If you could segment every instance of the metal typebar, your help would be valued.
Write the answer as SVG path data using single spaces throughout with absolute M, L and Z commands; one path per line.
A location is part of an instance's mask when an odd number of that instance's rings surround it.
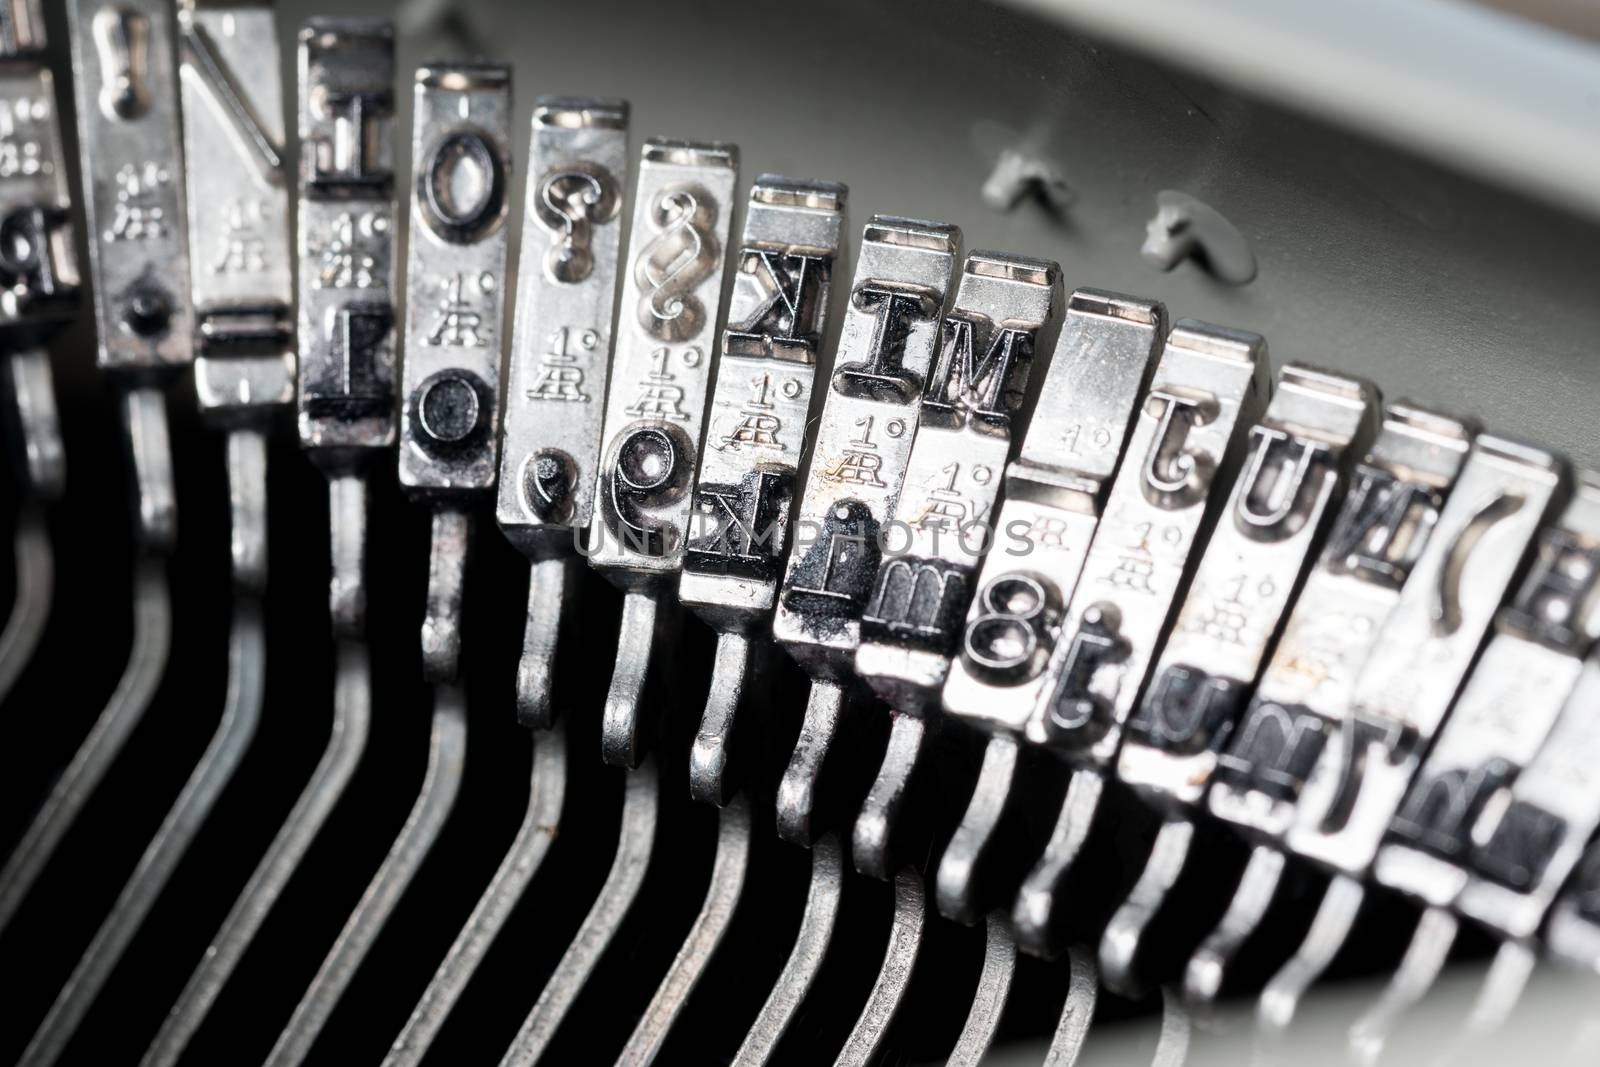
M 877 570 L 880 532 L 893 517 L 917 425 L 922 394 L 936 354 L 940 319 L 960 245 L 960 230 L 944 224 L 876 215 L 867 225 L 813 449 L 811 468 L 796 521 L 797 545 L 787 563 L 773 621 L 774 636 L 811 676 L 812 684 L 801 735 L 779 788 L 776 814 L 781 837 L 808 846 L 820 829 L 812 824 L 820 773 L 851 683 L 863 612 Z
M 968 254 L 952 306 L 943 319 L 938 356 L 926 389 L 893 525 L 905 534 L 907 543 L 880 561 L 862 617 L 855 666 L 858 676 L 894 709 L 890 742 L 876 780 L 854 826 L 852 854 L 857 869 L 880 879 L 889 879 L 894 867 L 892 841 L 899 810 L 915 768 L 929 717 L 939 702 L 972 596 L 976 572 L 993 533 L 990 523 L 1012 446 L 1012 422 L 1021 417 L 1035 347 L 1048 346 L 1060 298 L 1059 266 L 1052 262 L 986 252 Z
M 1565 462 L 1548 451 L 1495 435 L 1478 435 L 1430 538 L 1379 633 L 1344 714 L 1320 724 L 1299 755 L 1306 775 L 1284 837 L 1290 853 L 1332 870 L 1340 894 L 1325 898 L 1325 907 L 1338 907 L 1316 938 L 1317 959 L 1285 964 L 1302 991 L 1332 956 L 1357 917 L 1362 885 L 1427 749 L 1441 728 L 1502 600 L 1549 509 L 1561 498 L 1566 481 Z M 1293 1016 L 1295 997 L 1276 978 L 1263 994 L 1275 1015 L 1260 1018 L 1265 1025 L 1280 1028 Z
M 1100 947 L 1101 975 L 1110 989 L 1125 993 L 1142 991 L 1136 965 L 1143 934 L 1158 913 L 1184 865 L 1194 837 L 1191 809 L 1202 800 L 1221 751 L 1247 701 L 1276 633 L 1331 518 L 1352 456 L 1360 455 L 1372 433 L 1376 390 L 1357 380 L 1291 363 L 1283 368 L 1263 420 L 1250 429 L 1250 454 L 1221 518 L 1213 530 L 1152 674 L 1148 690 L 1129 723 L 1117 763 L 1117 776 L 1163 813 L 1165 820 L 1140 881 L 1104 931 Z
M 960 644 L 943 691 L 944 711 L 991 733 L 971 801 L 938 864 L 936 900 L 942 915 L 973 924 L 991 902 L 979 899 L 977 879 L 1006 811 L 1013 802 L 1021 734 L 1038 700 L 1065 606 L 1071 601 L 1110 486 L 1120 464 L 1138 400 L 1168 332 L 1163 305 L 1092 289 L 1078 289 L 1069 296 L 1060 336 L 1017 459 L 1007 466 L 1004 494 L 994 525 L 996 543 L 985 557 Z
M 1269 381 L 1264 339 L 1257 335 L 1182 319 L 1173 326 L 1132 432 L 1127 457 L 1114 482 L 1051 656 L 1038 702 L 1023 729 L 1028 740 L 1054 751 L 1075 768 L 1051 841 L 1019 889 L 1012 913 L 1020 948 L 1046 956 L 1054 951 L 1054 915 L 1058 890 L 1081 849 L 1100 796 L 1103 778 L 1159 650 L 1158 641 L 1176 604 L 1191 552 L 1208 513 L 1223 506 L 1217 478 L 1266 404 Z
M 707 705 L 690 756 L 690 786 L 695 798 L 722 805 L 732 797 L 735 787 L 730 766 L 734 721 L 743 691 L 766 645 L 752 642 L 771 619 L 784 556 L 791 546 L 791 513 L 806 442 L 806 420 L 820 346 L 826 330 L 834 263 L 843 251 L 847 189 L 835 183 L 761 175 L 753 185 L 708 423 L 679 591 L 680 600 L 718 631 L 718 647 Z

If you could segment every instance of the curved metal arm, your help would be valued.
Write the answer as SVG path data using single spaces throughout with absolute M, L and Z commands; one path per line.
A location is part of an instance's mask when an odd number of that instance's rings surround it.
M 613 864 L 593 906 L 501 1061 L 501 1067 L 529 1067 L 540 1060 L 578 994 L 631 909 L 648 870 L 654 849 L 659 801 L 659 779 L 654 760 L 648 759 L 627 776 L 619 842 Z
M 1099 950 L 1101 971 L 1107 988 L 1124 996 L 1139 996 L 1143 991 L 1138 963 L 1142 940 L 1182 871 L 1195 836 L 1195 824 L 1187 817 L 1179 816 L 1164 820 L 1143 871 L 1127 898 L 1115 913 L 1103 932 Z
M 603 759 L 611 765 L 632 768 L 638 765 L 644 749 L 640 736 L 640 709 L 657 632 L 661 627 L 665 608 L 658 590 L 629 590 L 624 599 L 617 659 L 604 707 L 601 742 Z
M 840 685 L 825 681 L 812 681 L 801 730 L 789 763 L 778 786 L 776 804 L 778 833 L 785 841 L 804 847 L 811 846 L 817 828 L 814 823 L 823 764 L 838 726 L 845 693 Z
M 925 720 L 919 716 L 896 711 L 893 718 L 889 742 L 880 768 L 854 825 L 852 839 L 852 860 L 860 873 L 882 880 L 889 880 L 894 869 L 893 838 L 903 804 L 922 749 L 927 727 Z
M 1048 956 L 1054 946 L 1054 918 L 1058 891 L 1075 862 L 1088 836 L 1104 787 L 1104 778 L 1097 770 L 1080 769 L 1073 772 L 1057 821 L 1044 853 L 1027 876 L 1018 892 L 1013 909 L 1013 922 L 1019 947 L 1031 954 Z
M 4 702 L 30 660 L 42 636 L 49 617 L 54 587 L 54 557 L 42 508 L 35 502 L 26 502 L 18 516 L 14 539 L 16 587 L 15 599 L 4 629 L 0 634 L 0 705 Z
M 734 916 L 744 885 L 750 847 L 750 810 L 743 796 L 737 797 L 720 811 L 718 842 L 705 901 L 675 959 L 617 1060 L 618 1067 L 646 1067 L 653 1062 L 716 952 Z
M 1077 946 L 1068 949 L 1070 973 L 1069 990 L 1043 1067 L 1074 1067 L 1093 1021 L 1098 997 L 1099 977 L 1093 954 Z
M 370 673 L 366 646 L 356 642 L 343 642 L 339 646 L 332 729 L 327 747 L 291 813 L 253 873 L 142 1060 L 142 1067 L 169 1067 L 177 1062 L 228 980 L 341 797 L 365 749 L 370 719 L 371 699 Z
M 771 1058 L 822 968 L 830 944 L 842 897 L 843 856 L 840 841 L 830 833 L 819 839 L 812 848 L 812 873 L 807 900 L 795 946 L 766 1002 L 733 1061 L 733 1067 L 761 1067 Z
M 454 804 L 462 778 L 466 745 L 466 708 L 464 694 L 456 687 L 436 686 L 428 762 L 420 792 L 400 832 L 276 1042 L 266 1062 L 271 1067 L 290 1067 L 303 1061 L 337 1005 L 361 963 L 428 854 Z
M 565 728 L 558 723 L 549 733 L 536 737 L 527 809 L 519 831 L 488 886 L 450 948 L 383 1062 L 384 1067 L 407 1067 L 420 1063 L 515 906 L 540 868 L 559 827 L 565 798 L 567 757 Z
M 940 858 L 936 878 L 936 901 L 941 914 L 952 920 L 970 924 L 978 919 L 978 871 L 995 839 L 1012 799 L 1021 747 L 1014 735 L 996 734 L 987 742 L 976 786 L 963 817 Z
M 146 558 L 136 565 L 133 594 L 133 636 L 127 665 L 115 691 L 64 772 L 58 778 L 30 826 L 0 872 L 0 931 L 4 930 L 89 798 L 93 795 L 130 734 L 143 717 L 165 672 L 171 637 L 171 608 L 164 560 Z
M 0 705 L 5 700 L 35 651 L 49 617 L 54 585 L 54 561 L 42 506 L 60 499 L 65 482 L 65 454 L 61 438 L 48 356 L 44 350 L 31 349 L 11 354 L 8 363 L 10 397 L 13 401 L 21 452 L 16 463 L 23 480 L 23 500 L 14 537 L 16 587 L 15 600 L 0 640 Z
M 526 626 L 516 685 L 517 716 L 520 724 L 530 729 L 549 729 L 555 720 L 552 698 L 563 608 L 569 594 L 569 587 L 576 577 L 579 562 L 577 556 L 567 555 L 533 561 L 531 565 Z
M 947 1063 L 947 1067 L 977 1067 L 986 1056 L 999 1027 L 1008 999 L 1016 962 L 1016 947 L 1002 915 L 991 914 L 987 919 L 984 963 L 971 1009 L 955 1047 Z
M 925 894 L 920 875 L 909 869 L 898 874 L 895 880 L 895 910 L 889 942 L 879 974 L 865 1007 L 836 1061 L 835 1067 L 863 1067 L 873 1061 L 905 996 L 921 945 L 926 915 Z
M 229 651 L 229 687 L 221 720 L 206 750 L 118 898 L 28 1046 L 21 1062 L 29 1067 L 45 1067 L 56 1062 L 198 832 L 252 740 L 259 716 L 264 688 L 265 645 L 259 605 L 253 598 L 236 599 Z
M 732 632 L 719 632 L 706 706 L 689 754 L 689 780 L 691 795 L 695 800 L 720 806 L 727 804 L 734 791 L 733 779 L 728 766 L 735 721 L 751 675 L 754 652 L 748 635 Z

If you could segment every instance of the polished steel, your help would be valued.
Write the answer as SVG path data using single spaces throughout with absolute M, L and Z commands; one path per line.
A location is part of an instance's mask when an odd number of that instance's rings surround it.
M 835 1067 L 864 1067 L 874 1060 L 882 1046 L 890 1026 L 902 1005 L 922 943 L 926 919 L 926 903 L 922 877 L 912 868 L 898 873 L 894 880 L 894 916 L 885 956 L 867 1003 L 835 1061 Z
M 906 714 L 921 715 L 937 708 L 973 594 L 973 579 L 993 537 L 994 510 L 1013 445 L 1012 423 L 1020 421 L 1035 349 L 1047 346 L 1060 298 L 1059 266 L 1052 262 L 979 251 L 967 255 L 953 303 L 943 319 L 937 357 L 921 408 L 896 511 L 894 537 L 885 536 L 886 557 L 880 563 L 863 613 L 854 670 L 883 701 Z
M 663 629 L 675 606 L 660 602 L 682 570 L 691 535 L 690 523 L 698 455 L 706 420 L 738 159 L 733 145 L 651 139 L 643 146 L 629 243 L 631 262 L 622 287 L 588 549 L 590 564 L 627 592 L 619 655 L 602 727 L 602 751 L 609 763 L 636 767 L 646 747 L 639 734 L 639 702 L 658 629 Z
M 994 534 L 993 513 L 1012 445 L 1012 422 L 1021 416 L 1035 347 L 1048 341 L 1060 295 L 1059 267 L 1053 262 L 975 251 L 967 256 L 953 304 L 944 317 L 936 362 L 921 401 L 920 416 L 891 530 L 885 530 L 883 552 L 862 617 L 855 673 L 894 709 L 891 739 L 882 766 L 854 827 L 852 853 L 858 870 L 884 880 L 893 873 L 892 839 L 901 804 L 916 766 L 926 728 L 923 718 L 937 707 L 973 593 L 972 582 Z
M 1077 1062 L 1093 1020 L 1099 993 L 1099 979 L 1094 954 L 1075 946 L 1068 949 L 1069 990 L 1044 1062 L 1044 1067 L 1072 1067 Z
M 1070 295 L 1054 355 L 1017 459 L 1006 466 L 1004 497 L 993 523 L 998 540 L 985 555 L 960 645 L 943 690 L 944 711 L 993 733 L 969 807 L 938 864 L 937 905 L 944 916 L 971 924 L 980 913 L 973 879 L 1011 800 L 1021 734 L 1044 685 L 1045 671 L 1066 604 L 1071 600 L 1108 491 L 1121 460 L 1138 399 L 1167 334 L 1163 305 L 1096 290 L 1078 289 Z
M 791 512 L 807 441 L 806 420 L 821 343 L 827 328 L 834 264 L 843 251 L 848 189 L 837 183 L 761 175 L 752 187 L 707 425 L 679 588 L 680 600 L 720 633 L 706 711 L 690 753 L 690 787 L 696 798 L 723 805 L 733 795 L 730 744 L 741 693 L 762 649 L 751 650 L 749 641 L 771 618 L 784 556 L 792 545 Z
M 343 641 L 338 647 L 333 720 L 329 743 L 295 805 L 234 904 L 143 1057 L 141 1067 L 164 1067 L 177 1062 L 277 901 L 343 793 L 364 751 L 371 717 L 371 691 L 367 648 L 357 641 Z
M 962 1031 L 947 1063 L 961 1067 L 977 1067 L 987 1055 L 996 1035 L 1008 1000 L 1016 961 L 1016 948 L 1003 917 L 997 913 L 987 917 L 984 963 L 975 997 Z
M 258 601 L 251 596 L 235 599 L 228 655 L 228 688 L 221 717 L 213 737 L 113 905 L 23 1053 L 20 1064 L 41 1067 L 61 1061 L 70 1040 L 189 847 L 250 744 L 259 717 L 264 691 L 265 639 Z
M 1440 512 L 1470 446 L 1472 430 L 1468 423 L 1403 402 L 1390 404 L 1371 449 L 1357 468 L 1326 545 L 1306 580 L 1248 706 L 1217 761 L 1206 801 L 1210 813 L 1259 841 L 1232 905 L 1190 961 L 1184 988 L 1192 1002 L 1210 1002 L 1221 988 L 1229 962 L 1266 913 L 1285 864 L 1275 851 L 1292 820 L 1314 754 L 1327 726 L 1348 710 L 1359 677 L 1413 567 L 1438 525 Z
M 1430 538 L 1413 565 L 1392 611 L 1381 625 L 1347 711 L 1324 726 L 1303 762 L 1310 767 L 1285 837 L 1291 853 L 1333 870 L 1337 887 L 1369 876 L 1384 838 L 1489 629 L 1493 617 L 1550 507 L 1559 499 L 1566 480 L 1565 461 L 1541 448 L 1483 433 L 1474 442 Z M 1298 976 L 1293 986 L 1302 991 L 1317 975 L 1303 952 L 1285 966 Z M 1281 1021 L 1293 1015 L 1294 1003 L 1281 984 L 1274 994 L 1274 1012 Z M 1328 951 L 1314 960 L 1325 966 L 1332 956 Z
M 1073 780 L 1105 774 L 1159 650 L 1159 639 L 1176 604 L 1191 552 L 1208 513 L 1223 506 L 1217 478 L 1265 407 L 1270 383 L 1264 340 L 1258 335 L 1181 319 L 1172 328 L 1131 434 L 1125 461 L 1113 483 L 1051 656 L 1039 699 L 1023 728 L 1028 741 L 1048 747 L 1074 767 Z M 1099 790 L 1069 788 L 1054 837 L 1020 889 L 1012 912 L 1020 947 L 1038 955 L 1052 952 L 1055 894 L 1082 844 L 1079 830 L 1094 808 L 1086 798 Z
M 825 834 L 815 842 L 811 850 L 812 870 L 807 899 L 795 945 L 779 977 L 733 1061 L 734 1067 L 759 1067 L 771 1059 L 822 969 L 838 915 L 842 895 L 843 851 L 837 835 Z
M 597 898 L 501 1060 L 502 1067 L 528 1067 L 539 1062 L 578 995 L 637 900 L 654 852 L 660 789 L 658 772 L 654 760 L 648 757 L 626 776 L 619 842 L 611 868 Z
M 488 950 L 544 860 L 560 828 L 565 793 L 567 752 L 565 726 L 559 722 L 535 738 L 528 804 L 517 835 L 474 910 L 452 944 L 384 1060 L 385 1067 L 400 1067 L 421 1062 Z
M 814 680 L 800 740 L 778 790 L 779 833 L 794 843 L 809 845 L 818 828 L 812 824 L 817 778 L 846 696 L 843 689 L 853 684 L 854 655 L 860 639 L 861 617 L 877 571 L 880 536 L 894 514 L 917 426 L 924 385 L 933 368 L 942 313 L 960 243 L 960 231 L 949 225 L 877 215 L 866 225 L 837 351 L 812 449 L 811 468 L 795 522 L 796 544 L 785 569 L 773 624 L 774 636 Z
M 562 615 L 558 599 L 591 523 L 618 292 L 622 209 L 626 201 L 629 107 L 625 100 L 541 96 L 534 105 L 516 305 L 509 356 L 496 514 L 501 531 L 531 560 L 529 614 L 516 691 L 519 721 L 530 727 L 547 727 L 552 723 L 551 690 Z
M 393 168 L 394 30 L 387 20 L 318 18 L 310 20 L 299 32 L 299 133 L 300 149 L 297 248 L 298 429 L 301 444 L 332 482 L 330 608 L 338 635 L 359 638 L 364 628 L 366 604 L 364 577 L 366 526 L 364 491 L 356 484 L 379 455 L 396 441 L 395 249 L 397 214 Z
M 434 509 L 427 606 L 422 628 L 423 676 L 431 682 L 451 682 L 457 677 L 460 655 L 460 614 L 471 510 L 492 495 L 499 467 L 500 393 L 511 180 L 510 139 L 512 78 L 509 66 L 479 63 L 430 63 L 417 70 L 414 85 L 410 219 L 407 255 L 398 481 L 411 498 Z
M 672 1028 L 723 941 L 741 898 L 749 859 L 751 823 L 748 801 L 739 795 L 720 810 L 717 847 L 705 900 L 684 942 L 618 1058 L 617 1063 L 629 1067 L 645 1067 L 655 1061 Z
M 1280 370 L 1276 389 L 1262 421 L 1251 428 L 1249 456 L 1205 548 L 1137 711 L 1129 722 L 1116 767 L 1118 778 L 1167 817 L 1145 874 L 1104 931 L 1100 947 L 1102 976 L 1110 988 L 1123 993 L 1137 988 L 1136 961 L 1144 931 L 1157 914 L 1183 866 L 1194 834 L 1183 827 L 1204 797 L 1220 753 L 1246 705 L 1272 641 L 1334 512 L 1337 495 L 1351 455 L 1360 455 L 1371 436 L 1376 391 L 1361 381 L 1292 363 Z

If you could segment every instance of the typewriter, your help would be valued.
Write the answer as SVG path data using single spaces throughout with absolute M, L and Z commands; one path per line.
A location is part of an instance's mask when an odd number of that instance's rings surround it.
M 0 0 L 0 326 L 11 568 L 4 569 L 0 1059 L 21 1064 L 879 1064 L 1594 1063 L 1600 1047 L 1600 459 L 1595 441 L 1600 30 L 1580 9 L 1364 0 L 1316 14 L 1256 0 L 670 4 L 547 5 L 421 0 Z

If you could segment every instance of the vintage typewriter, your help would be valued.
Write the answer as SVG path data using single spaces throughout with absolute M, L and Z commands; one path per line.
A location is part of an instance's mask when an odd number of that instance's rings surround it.
M 4 572 L 0 1059 L 25 1064 L 1083 1064 L 1596 1062 L 1600 1031 L 1600 460 L 1592 429 L 1600 303 L 1600 47 L 1583 12 L 1506 13 L 1438 0 L 1298 9 L 1261 0 L 1038 2 L 444 4 L 430 0 L 0 0 L 0 306 L 12 567 Z

